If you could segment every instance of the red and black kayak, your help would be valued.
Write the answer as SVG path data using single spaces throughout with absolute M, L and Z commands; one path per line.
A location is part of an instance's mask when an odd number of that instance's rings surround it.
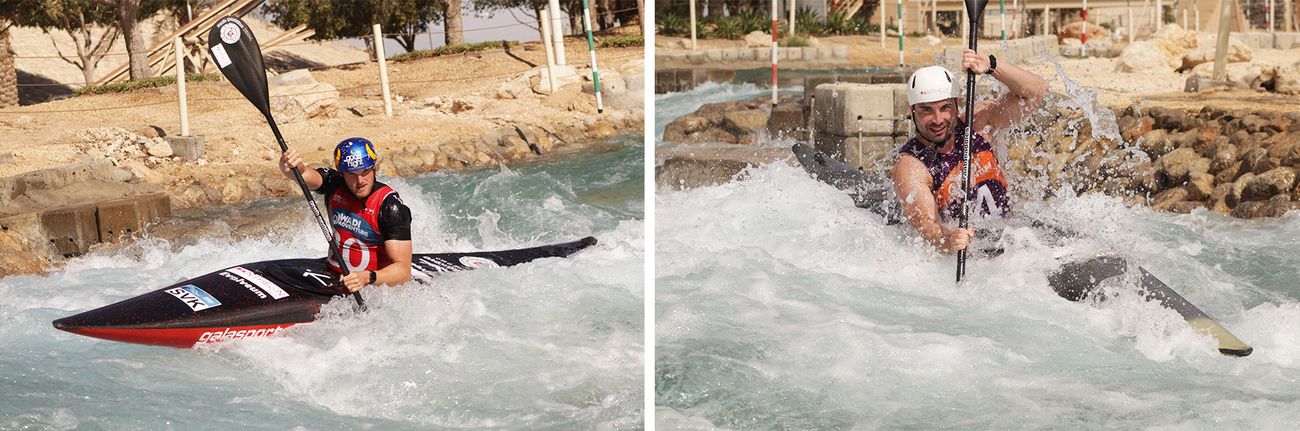
M 54 321 L 55 328 L 81 335 L 122 342 L 188 348 L 200 344 L 232 339 L 268 336 L 292 325 L 314 321 L 322 305 L 339 295 L 335 287 L 337 276 L 326 268 L 324 259 L 288 259 L 250 263 L 227 268 L 96 309 Z M 438 273 L 523 264 L 541 258 L 568 256 L 597 243 L 595 238 L 587 237 L 578 241 L 505 251 L 435 254 L 414 254 L 412 278 L 425 279 Z

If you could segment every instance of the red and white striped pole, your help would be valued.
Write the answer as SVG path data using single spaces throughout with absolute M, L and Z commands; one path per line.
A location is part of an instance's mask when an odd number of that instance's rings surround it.
M 1012 32 L 1011 39 L 1016 39 L 1018 36 L 1019 25 L 1018 14 L 1018 0 L 1013 0 L 1013 7 L 1012 28 Z
M 778 0 L 772 0 L 771 19 L 771 34 L 772 38 L 771 59 L 772 68 L 771 81 L 771 103 L 774 107 L 777 103 L 777 89 L 778 83 L 777 78 L 778 48 L 778 38 L 777 34 L 778 28 Z
M 1087 0 L 1083 0 L 1082 5 L 1082 16 L 1083 20 L 1082 29 L 1080 58 L 1086 58 L 1086 46 L 1088 33 L 1087 32 Z

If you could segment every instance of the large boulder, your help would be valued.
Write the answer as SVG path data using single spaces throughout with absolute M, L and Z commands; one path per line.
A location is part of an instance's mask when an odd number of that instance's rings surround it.
M 754 48 L 769 47 L 772 45 L 772 36 L 769 34 L 758 30 L 751 32 L 744 37 L 744 40 L 746 47 Z
M 275 86 L 270 88 L 270 108 L 278 124 L 286 124 L 311 118 L 333 118 L 337 115 L 339 93 L 332 84 L 318 82 L 310 84 L 298 84 Z
M 1300 95 L 1300 63 L 1290 65 L 1278 68 L 1275 84 L 1275 91 L 1279 93 L 1293 95 Z
M 1122 51 L 1114 71 L 1128 73 L 1153 72 L 1172 72 L 1181 65 L 1181 57 L 1183 52 L 1170 45 L 1159 40 L 1148 40 L 1144 41 L 1136 41 L 1130 44 Z
M 1076 21 L 1066 25 L 1057 32 L 1058 43 L 1065 44 L 1065 40 L 1070 39 L 1082 39 L 1084 21 Z M 1087 39 L 1090 41 L 1097 41 L 1110 36 L 1110 32 L 1096 23 L 1088 23 L 1087 30 L 1088 35 Z
M 1193 47 L 1183 55 L 1181 70 L 1188 70 L 1202 64 L 1211 63 L 1215 61 L 1217 49 L 1217 35 L 1203 35 L 1197 38 L 1197 46 Z M 1227 63 L 1235 63 L 1248 62 L 1253 59 L 1253 52 L 1251 48 L 1237 38 L 1229 37 L 1229 44 L 1226 59 Z
M 1296 171 L 1289 167 L 1279 167 L 1250 178 L 1241 193 L 1241 199 L 1245 201 L 1266 200 L 1278 195 L 1289 194 L 1296 183 Z
M 736 136 L 738 143 L 749 144 L 756 142 L 759 134 L 766 131 L 766 127 L 769 115 L 768 112 L 760 109 L 747 109 L 749 110 L 727 112 L 723 116 L 722 126 L 726 130 Z
M 1226 63 L 1225 68 L 1227 81 L 1244 85 L 1253 89 L 1260 89 L 1264 83 L 1274 81 L 1277 73 L 1276 65 L 1267 64 L 1239 62 L 1240 63 Z M 1213 79 L 1214 62 L 1212 61 L 1200 64 L 1192 68 L 1192 73 L 1200 77 L 1208 79 Z
M 1159 159 L 1158 163 L 1161 172 L 1164 176 L 1167 185 L 1172 186 L 1180 185 L 1188 181 L 1193 174 L 1206 174 L 1210 167 L 1211 161 L 1199 155 L 1191 148 L 1184 147 L 1175 149 Z

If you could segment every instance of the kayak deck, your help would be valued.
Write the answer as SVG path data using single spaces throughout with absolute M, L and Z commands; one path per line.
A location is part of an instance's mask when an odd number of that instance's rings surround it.
M 804 144 L 794 144 L 792 151 L 805 170 L 817 180 L 847 192 L 854 199 L 855 206 L 867 209 L 885 218 L 888 224 L 900 223 L 902 218 L 887 179 L 869 174 L 849 166 Z M 1218 343 L 1218 350 L 1225 355 L 1243 357 L 1251 354 L 1253 350 L 1210 316 L 1192 304 L 1141 266 L 1141 286 L 1147 299 L 1157 301 L 1162 305 L 1179 313 L 1194 330 L 1212 336 Z M 1128 262 L 1122 258 L 1113 256 L 1102 256 L 1084 261 L 1067 263 L 1058 271 L 1049 277 L 1049 284 L 1059 296 L 1072 301 L 1078 301 L 1097 294 L 1097 290 L 1102 281 L 1128 272 Z M 1069 234 L 1061 229 L 1035 220 L 1035 227 L 1052 230 L 1059 234 Z
M 337 278 L 326 266 L 324 259 L 289 259 L 250 263 L 227 268 L 177 283 L 168 287 L 54 321 L 54 328 L 86 336 L 131 343 L 188 348 L 196 344 L 241 338 L 267 336 L 294 325 L 314 321 L 321 307 L 340 294 L 335 285 Z M 587 237 L 577 241 L 511 250 L 459 253 L 413 254 L 412 278 L 427 280 L 440 273 L 517 265 L 548 257 L 565 257 L 597 243 L 595 238 Z

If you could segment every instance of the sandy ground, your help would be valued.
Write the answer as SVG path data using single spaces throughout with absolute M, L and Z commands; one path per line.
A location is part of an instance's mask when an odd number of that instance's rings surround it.
M 20 72 L 20 85 L 24 86 L 22 93 L 24 103 L 44 101 L 49 95 L 65 95 L 84 84 L 85 80 L 81 68 L 58 56 L 77 61 L 73 39 L 65 32 L 53 29 L 48 33 L 36 27 L 16 27 L 11 30 L 11 42 L 14 50 L 16 67 Z M 367 61 L 369 56 L 365 51 L 340 42 L 313 42 L 300 39 L 292 39 L 266 50 L 264 54 L 268 67 L 274 70 L 289 70 L 295 68 L 332 66 Z M 142 35 L 149 47 L 157 44 L 177 29 L 171 19 L 155 18 L 141 23 Z M 127 60 L 125 45 L 120 36 L 95 68 L 95 80 L 123 65 Z M 285 32 L 269 23 L 248 16 L 243 18 L 261 41 L 269 40 Z M 93 30 L 92 35 L 97 38 L 104 32 Z M 209 66 L 208 72 L 216 70 Z
M 585 130 L 601 135 L 640 125 L 641 108 L 630 111 L 607 110 L 603 116 L 596 116 L 593 95 L 581 93 L 577 83 L 553 95 L 529 93 L 515 99 L 501 99 L 496 95 L 503 84 L 535 68 L 527 63 L 545 64 L 544 52 L 538 44 L 530 49 L 514 47 L 511 54 L 495 51 L 389 64 L 391 87 L 396 102 L 394 118 L 383 117 L 377 62 L 315 72 L 315 79 L 339 88 L 339 109 L 335 118 L 318 118 L 282 125 L 280 129 L 291 147 L 299 149 L 310 163 L 324 162 L 338 140 L 361 135 L 374 141 L 381 153 L 465 137 L 477 141 L 482 133 L 516 124 Z M 83 131 L 116 126 L 143 136 L 157 136 L 157 128 L 165 134 L 179 134 L 179 111 L 175 85 L 120 94 L 90 95 L 40 104 L 0 110 L 0 160 L 10 157 L 12 161 L 0 161 L 0 177 L 85 161 Z M 204 135 L 206 149 L 202 163 L 167 161 L 141 175 L 144 182 L 160 184 L 174 195 L 193 184 L 217 184 L 237 176 L 278 176 L 273 161 L 280 151 L 263 117 L 227 82 L 202 82 L 188 84 L 189 112 L 191 135 Z M 602 72 L 624 70 L 641 73 L 643 48 L 601 49 Z M 464 101 L 468 109 L 453 114 L 427 106 L 434 95 L 446 100 Z M 586 59 L 585 44 L 570 43 L 569 58 Z M 186 206 L 208 203 L 174 199 L 173 205 Z
M 1037 61 L 1022 65 L 1051 81 L 1052 90 L 1065 92 L 1065 81 L 1060 74 L 1085 89 L 1095 91 L 1099 102 L 1108 107 L 1123 107 L 1139 100 L 1147 104 L 1196 110 L 1208 104 L 1233 109 L 1262 109 L 1284 111 L 1300 110 L 1297 97 L 1249 90 L 1219 90 L 1197 93 L 1184 93 L 1183 88 L 1190 74 L 1174 73 L 1122 73 L 1114 72 L 1118 58 L 1097 58 L 1077 59 L 1056 57 L 1050 61 Z M 886 40 L 885 47 L 881 47 L 879 35 L 865 36 L 835 36 L 818 38 L 818 46 L 849 46 L 850 65 L 836 64 L 833 68 L 895 68 L 898 60 L 897 40 L 894 36 Z M 961 46 L 961 38 L 943 38 L 939 45 L 927 45 L 922 38 L 906 38 L 904 42 L 905 61 L 909 65 L 934 65 L 945 47 Z M 1254 50 L 1254 59 L 1284 65 L 1300 61 L 1300 48 L 1287 50 Z M 744 40 L 701 39 L 696 41 L 700 49 L 744 47 Z M 677 37 L 657 37 L 655 44 L 659 49 L 680 50 L 689 43 L 689 39 Z M 789 68 L 819 68 L 815 63 L 797 63 Z M 982 40 L 981 44 L 997 42 Z

